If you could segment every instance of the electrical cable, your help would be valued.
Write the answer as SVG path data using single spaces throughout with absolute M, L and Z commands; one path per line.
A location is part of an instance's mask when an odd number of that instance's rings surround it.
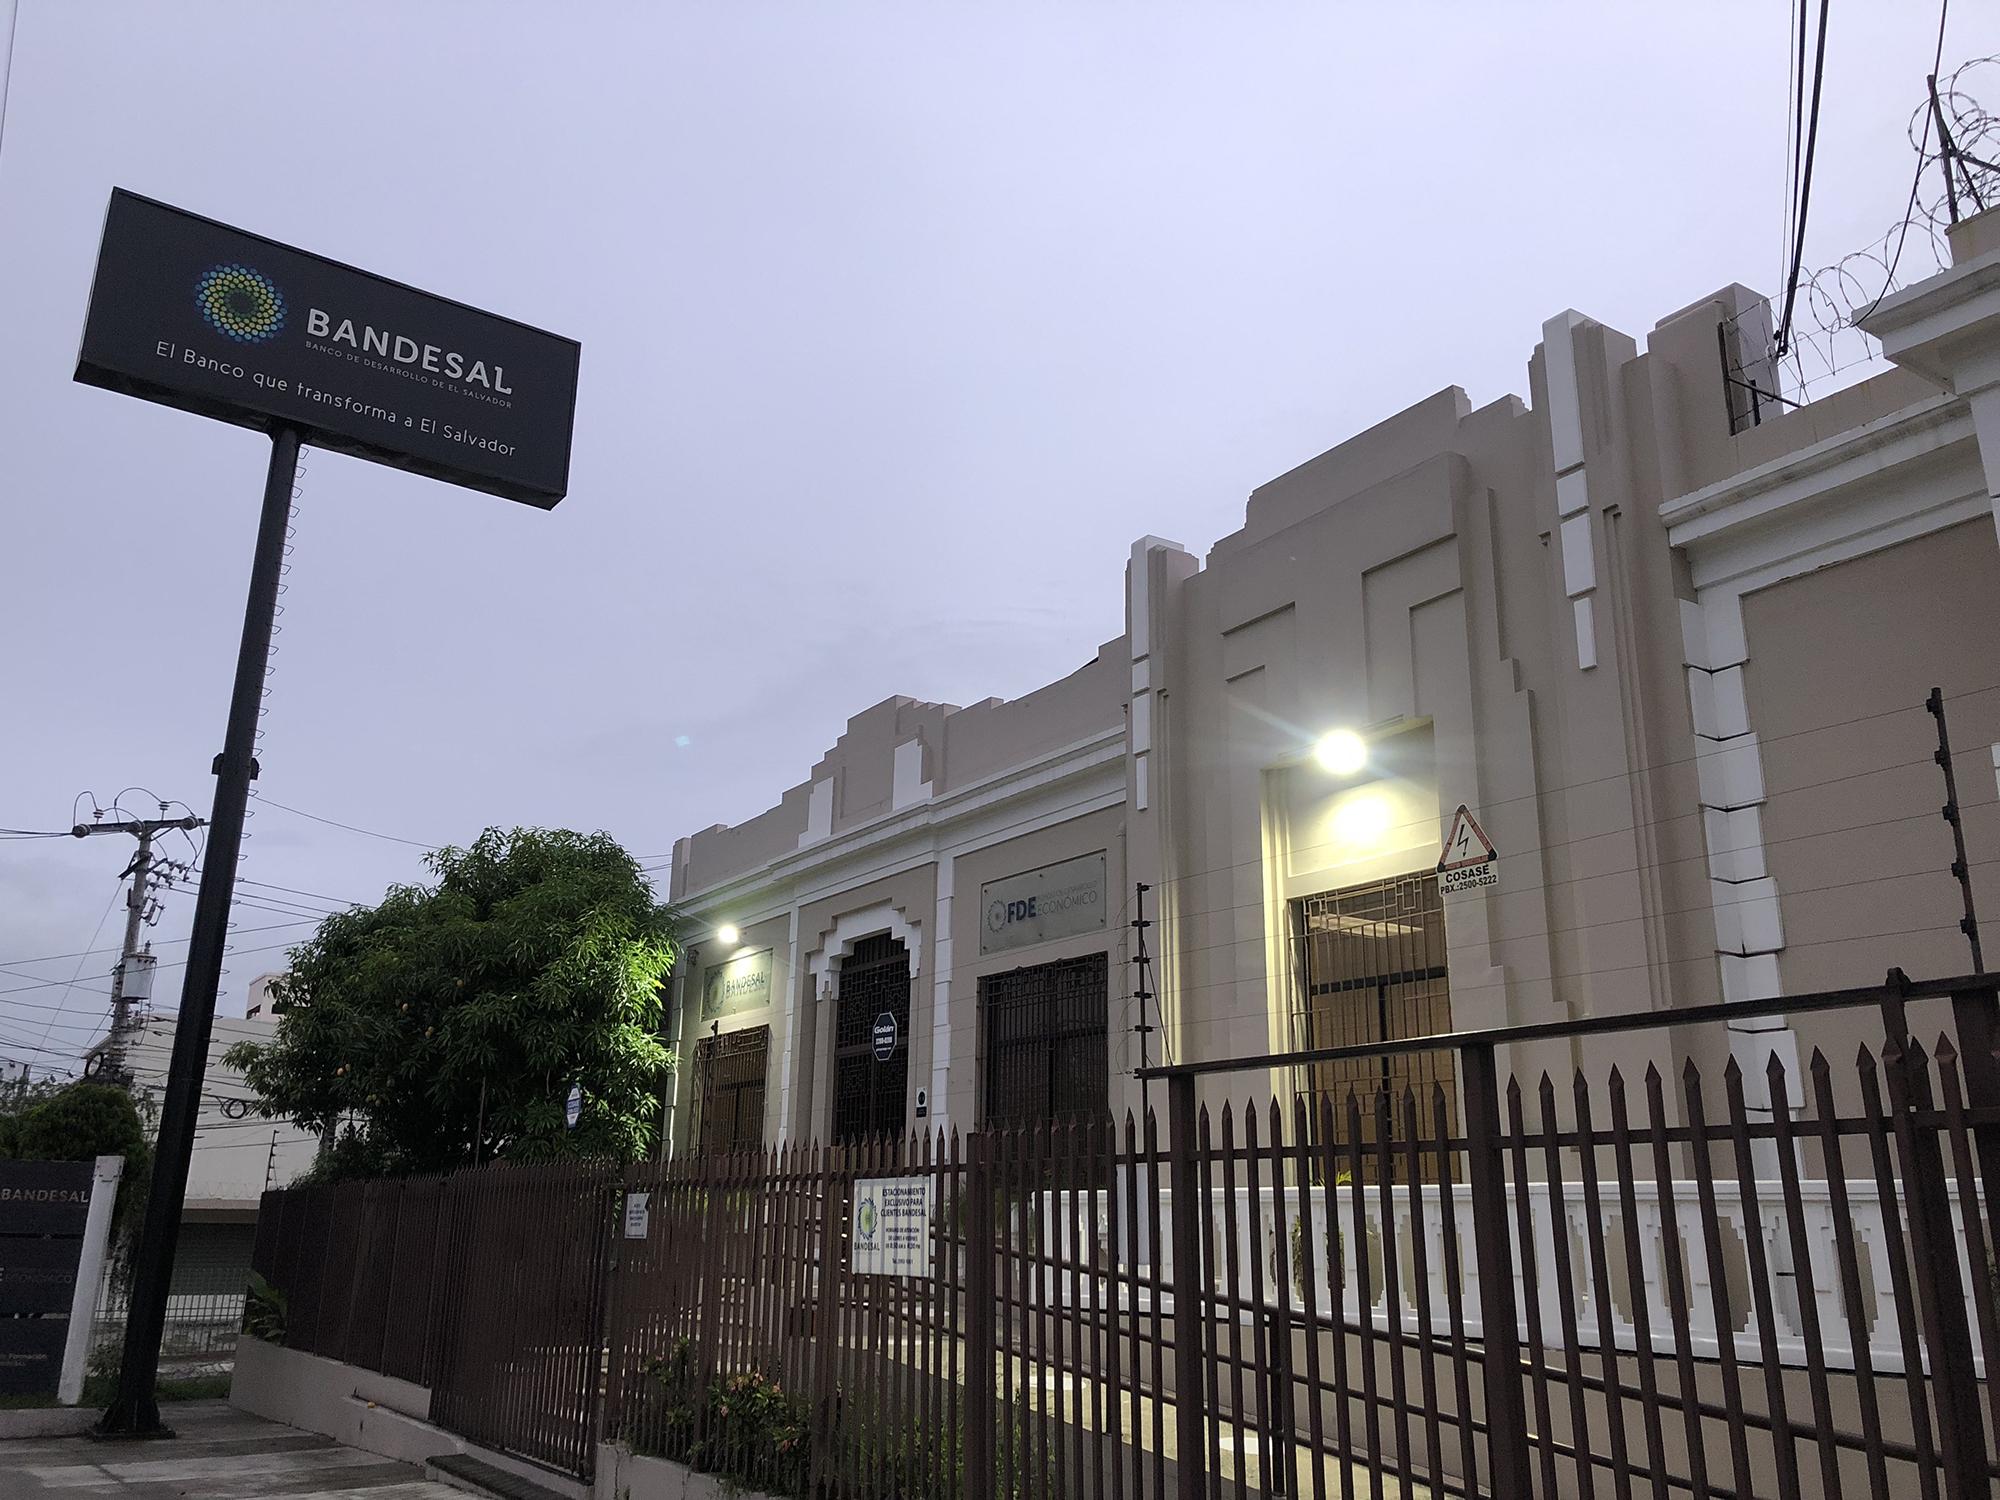
M 1803 262 L 1804 243 L 1807 227 L 1821 103 L 1828 16 L 1830 0 L 1820 0 L 1820 12 L 1812 91 L 1794 239 L 1791 274 L 1788 278 L 1785 304 L 1776 341 L 1777 353 L 1781 356 L 1788 351 L 1793 314 Z
M 360 908 L 364 903 L 344 900 L 321 894 L 260 882 L 251 881 L 239 876 L 236 882 L 237 892 L 232 904 L 245 898 L 246 894 L 249 898 L 312 910 L 307 901 L 326 903 L 329 914 Z M 267 895 L 268 891 L 288 892 L 290 895 Z M 202 872 L 197 868 L 189 872 L 190 877 L 197 876 Z M 253 888 L 246 893 L 244 887 Z
M 58 1065 L 25 1058 L 17 1058 L 0 1051 L 0 1060 L 10 1063 L 24 1070 L 38 1070 L 53 1078 L 59 1076 L 72 1079 L 75 1075 L 73 1070 L 63 1068 Z
M 253 791 L 253 796 L 257 801 L 304 818 L 353 833 L 435 852 L 443 846 L 383 833 L 321 816 L 274 800 Z
M 54 979 L 0 989 L 0 996 L 50 988 L 67 988 L 74 987 L 76 980 Z M 109 997 L 110 991 L 88 990 L 85 992 Z
M 87 941 L 88 945 L 94 945 L 118 898 L 124 887 L 124 880 L 122 876 L 117 883 L 90 937 Z M 70 981 L 58 1003 L 58 1008 L 66 1004 L 70 993 L 74 988 L 80 976 L 84 961 L 79 959 Z M 43 1040 L 47 1041 L 47 1033 L 45 1029 Z
M 234 951 L 240 955 L 289 949 L 300 945 L 294 943 L 278 943 Z M 43 984 L 23 986 L 6 990 L 0 990 L 0 996 L 64 984 L 66 981 L 56 980 Z M 185 966 L 186 959 L 177 959 L 157 963 L 155 968 L 161 970 Z M 109 996 L 109 991 L 93 991 L 89 993 Z M 48 1007 L 33 1006 L 28 1008 L 44 1009 Z M 28 1002 L 18 1002 L 26 1008 Z
M 1791 130 L 1787 143 L 1785 170 L 1786 181 L 1784 211 L 1781 226 L 1779 271 L 1782 284 L 1787 268 L 1797 203 L 1800 150 L 1803 122 L 1803 85 L 1806 39 L 1805 0 L 1791 0 L 1791 18 L 1790 35 L 1796 37 L 1796 55 L 1787 47 L 1788 78 L 1786 108 Z
M 323 894 L 239 877 L 238 884 L 264 889 L 280 891 L 288 894 L 308 897 L 329 903 L 340 909 L 344 909 L 362 906 L 364 903 Z
M 122 951 L 120 946 L 114 945 L 81 952 L 72 952 L 38 957 L 7 960 L 5 965 L 23 966 L 90 956 L 95 953 L 117 953 Z M 286 922 L 260 927 L 235 930 L 241 935 L 276 930 L 304 924 L 297 922 Z M 158 940 L 163 945 L 190 941 L 187 937 L 175 937 Z M 6 966 L 0 964 L 0 972 L 6 972 Z

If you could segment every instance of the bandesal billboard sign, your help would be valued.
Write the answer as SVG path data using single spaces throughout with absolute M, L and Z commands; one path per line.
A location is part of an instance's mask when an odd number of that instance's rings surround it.
M 566 494 L 580 346 L 572 341 L 118 189 L 109 204 L 76 379 L 252 428 L 296 427 L 309 443 L 549 509 Z

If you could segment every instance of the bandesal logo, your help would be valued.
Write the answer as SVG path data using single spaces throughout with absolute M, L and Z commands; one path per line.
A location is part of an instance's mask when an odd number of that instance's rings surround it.
M 500 395 L 513 395 L 513 388 L 507 384 L 504 367 L 389 330 L 356 323 L 350 318 L 335 320 L 332 315 L 315 306 L 307 312 L 307 336 L 343 347 L 366 359 L 375 358 L 428 372 Z
M 211 266 L 196 280 L 195 302 L 204 320 L 213 328 L 236 343 L 255 344 L 271 341 L 283 331 L 286 319 L 286 300 L 273 281 L 261 272 L 238 263 Z

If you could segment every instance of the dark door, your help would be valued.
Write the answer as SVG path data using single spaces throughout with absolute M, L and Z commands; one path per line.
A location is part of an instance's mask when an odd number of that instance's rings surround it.
M 981 977 L 978 986 L 985 1041 L 985 1092 L 983 1124 L 990 1127 L 1018 1127 L 1050 1121 L 1091 1121 L 1108 1115 L 1108 956 L 1099 953 Z
M 1444 917 L 1436 874 L 1420 873 L 1300 899 L 1292 903 L 1301 993 L 1293 1018 L 1294 1041 L 1304 1048 L 1346 1047 L 1446 1032 L 1452 1029 Z M 1360 1141 L 1374 1145 L 1377 1099 L 1387 1093 L 1393 1120 L 1400 1121 L 1403 1091 L 1413 1091 L 1424 1136 L 1456 1125 L 1456 1083 L 1450 1050 L 1375 1056 L 1308 1066 L 1298 1082 L 1316 1116 L 1323 1098 L 1332 1102 L 1335 1140 L 1347 1142 L 1347 1100 L 1351 1092 L 1359 1104 Z M 1434 1094 L 1442 1086 L 1444 1119 L 1435 1119 Z
M 689 1136 L 702 1150 L 724 1151 L 762 1146 L 769 1040 L 769 1027 L 758 1027 L 701 1039 L 696 1045 L 694 1061 L 694 1101 L 697 1115 Z
M 840 964 L 836 1009 L 834 1056 L 834 1140 L 841 1143 L 904 1131 L 909 1060 L 910 958 L 901 940 L 883 935 L 862 940 Z

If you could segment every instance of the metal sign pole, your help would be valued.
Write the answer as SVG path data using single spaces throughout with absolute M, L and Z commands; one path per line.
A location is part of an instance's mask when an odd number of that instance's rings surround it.
M 273 627 L 300 443 L 298 429 L 280 425 L 274 432 L 223 749 L 213 765 L 217 782 L 190 940 L 148 1202 L 138 1248 L 117 1392 L 95 1431 L 101 1436 L 136 1437 L 172 1436 L 160 1421 L 154 1393 L 174 1253 L 180 1226 L 249 789 L 257 771 L 253 750 Z

